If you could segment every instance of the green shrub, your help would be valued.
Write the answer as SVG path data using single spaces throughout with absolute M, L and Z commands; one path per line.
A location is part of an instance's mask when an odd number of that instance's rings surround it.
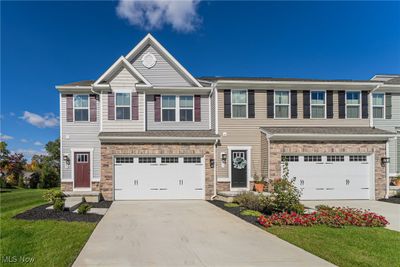
M 235 203 L 225 203 L 224 206 L 229 208 L 238 207 L 239 207 L 239 204 Z
M 78 209 L 78 214 L 86 214 L 91 208 L 92 207 L 88 204 L 86 203 L 84 203 L 80 205 Z
M 239 213 L 242 215 L 247 216 L 258 217 L 262 215 L 262 213 L 258 211 L 252 210 L 244 210 Z
M 234 202 L 247 209 L 254 210 L 262 212 L 263 211 L 268 207 L 270 206 L 271 200 L 267 197 L 262 194 L 255 194 L 252 192 L 246 192 L 239 195 L 234 198 Z
M 280 179 L 272 182 L 273 190 L 273 201 L 274 207 L 277 211 L 286 212 L 297 211 L 301 208 L 300 199 L 301 193 L 299 189 L 294 185 L 294 180 L 286 179 Z M 302 209 L 304 210 L 304 205 Z
M 44 199 L 52 204 L 54 204 L 57 199 L 63 199 L 64 196 L 61 190 L 55 189 L 51 190 L 49 190 L 44 193 L 43 196 Z
M 53 207 L 55 211 L 62 211 L 64 210 L 65 202 L 63 199 L 56 199 L 54 202 Z
M 326 205 L 318 205 L 314 207 L 316 208 L 315 209 L 319 211 L 321 210 L 325 210 L 328 211 L 333 209 L 334 208 Z

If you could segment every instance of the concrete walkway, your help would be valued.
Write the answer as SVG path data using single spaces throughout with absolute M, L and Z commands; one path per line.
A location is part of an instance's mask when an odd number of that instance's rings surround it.
M 386 228 L 397 231 L 400 231 L 400 205 L 396 204 L 379 201 L 367 200 L 334 200 L 332 201 L 301 201 L 305 206 L 313 208 L 318 205 L 325 205 L 339 207 L 345 207 L 356 208 L 367 209 L 380 215 L 384 216 L 390 223 Z
M 216 266 L 277 266 L 281 267 L 290 266 L 332 266 L 331 264 L 256 227 L 204 201 L 129 201 L 125 202 L 114 202 L 109 210 L 96 228 L 75 262 L 73 266 Z

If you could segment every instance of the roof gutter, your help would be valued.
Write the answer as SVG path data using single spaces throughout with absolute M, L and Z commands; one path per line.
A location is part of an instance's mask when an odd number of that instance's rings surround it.
M 149 142 L 153 143 L 162 142 L 167 142 L 174 143 L 172 142 L 183 143 L 203 143 L 205 142 L 214 143 L 220 138 L 218 137 L 168 137 L 140 136 L 136 137 L 128 136 L 99 136 L 100 141 L 105 141 L 120 142 L 118 143 L 125 142 Z

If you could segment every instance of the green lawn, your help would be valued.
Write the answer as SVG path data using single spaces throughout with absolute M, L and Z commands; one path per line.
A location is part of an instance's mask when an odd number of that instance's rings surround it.
M 400 266 L 400 233 L 382 228 L 351 227 L 341 228 L 333 228 L 326 226 L 319 226 L 307 227 L 291 226 L 279 227 L 275 226 L 267 229 L 267 231 L 307 251 L 339 266 L 347 267 L 348 266 L 382 266 Z
M 30 257 L 34 259 L 33 265 L 40 266 L 70 266 L 73 262 L 86 242 L 96 225 L 95 223 L 66 222 L 46 220 L 30 222 L 22 220 L 12 219 L 13 216 L 23 211 L 44 203 L 42 195 L 45 190 L 33 189 L 35 190 L 23 189 L 16 189 L 11 192 L 0 193 L 0 225 L 1 229 L 0 234 L 0 260 L 7 256 L 16 256 L 19 260 L 21 256 L 26 257 Z M 25 266 L 28 264 L 19 262 L 10 265 L 15 266 Z

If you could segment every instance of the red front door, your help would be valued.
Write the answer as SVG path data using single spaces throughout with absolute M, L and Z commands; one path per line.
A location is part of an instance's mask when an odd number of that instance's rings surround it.
M 75 181 L 74 186 L 76 188 L 89 188 L 90 186 L 90 153 L 88 152 L 75 152 L 74 157 L 74 177 Z

